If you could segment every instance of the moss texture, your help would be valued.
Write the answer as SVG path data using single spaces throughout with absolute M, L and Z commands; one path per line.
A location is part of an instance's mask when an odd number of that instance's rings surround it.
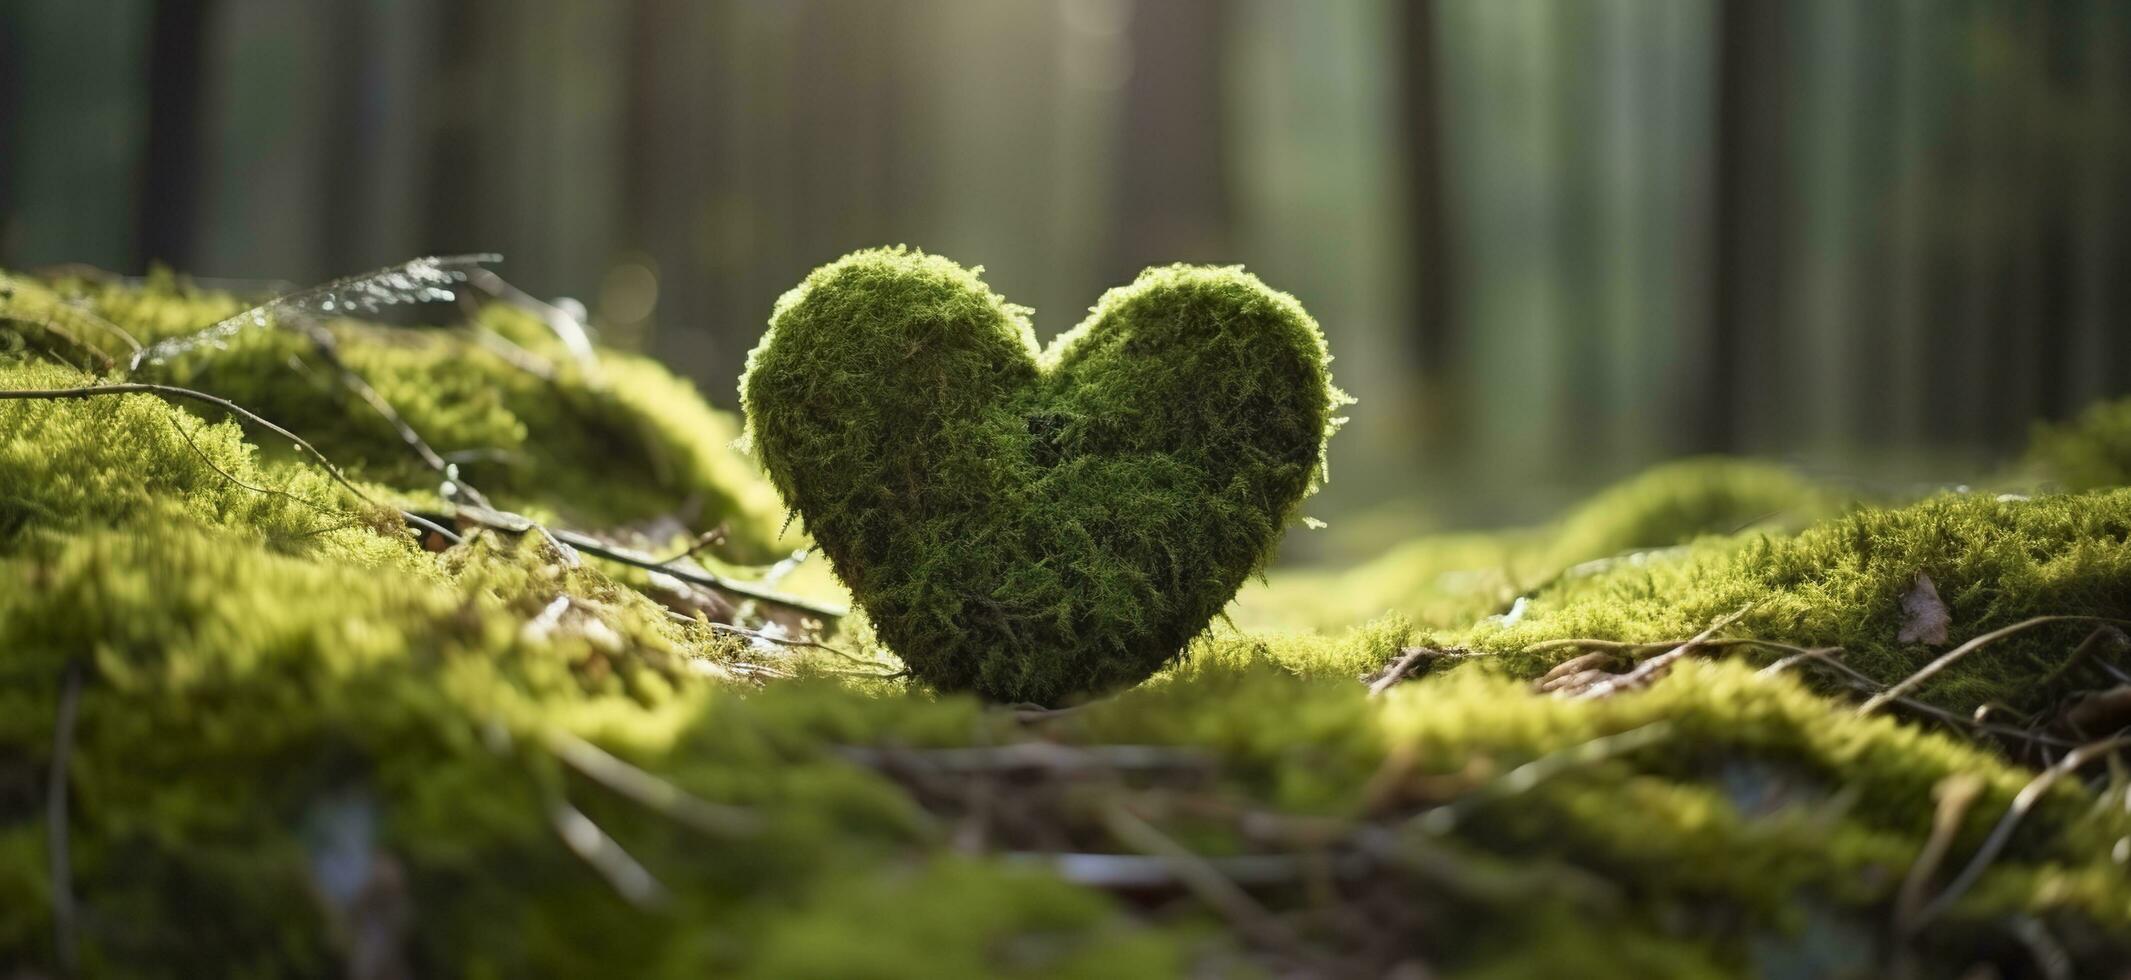
M 1705 458 L 1661 464 L 1607 488 L 1547 525 L 1525 529 L 1428 535 L 1400 543 L 1373 560 L 1346 569 L 1275 571 L 1263 585 L 1246 587 L 1232 616 L 1241 624 L 1270 628 L 1310 627 L 1333 630 L 1394 611 L 1423 627 L 1454 628 L 1508 609 L 1519 595 L 1565 580 L 1585 578 L 1610 569 L 1664 558 L 1662 551 L 1710 536 L 1736 535 L 1749 530 L 1782 534 L 1839 514 L 1855 504 L 1846 494 L 1814 483 L 1781 466 L 1749 460 Z
M 1848 663 L 1883 684 L 1899 680 L 1946 652 L 1947 646 L 1900 642 L 1903 598 L 1921 573 L 1930 577 L 1952 616 L 1948 640 L 1956 644 L 2039 615 L 2131 619 L 2131 488 L 2087 493 L 2035 496 L 1945 494 L 1903 507 L 1863 509 L 1788 536 L 1746 535 L 1705 540 L 1682 553 L 1624 565 L 1587 578 L 1563 581 L 1537 594 L 1515 621 L 1500 618 L 1441 633 L 1438 642 L 1491 652 L 1488 668 L 1534 677 L 1582 651 L 1569 645 L 1533 651 L 1533 644 L 1582 638 L 1639 642 L 1685 639 L 1740 608 L 1753 607 L 1726 635 L 1758 637 L 1807 647 L 1840 647 Z M 2045 625 L 2004 639 L 1935 676 L 1920 692 L 1927 700 L 1964 713 L 1991 701 L 2034 712 L 2064 692 L 2037 684 L 2066 660 L 2097 623 L 2069 622 Z
M 1520 683 L 1472 671 L 1402 686 L 1373 701 L 1346 676 L 1298 679 L 1265 654 L 1210 650 L 1189 675 L 1029 727 L 968 700 L 858 697 L 831 683 L 788 682 L 744 698 L 700 672 L 675 669 L 645 635 L 611 646 L 583 623 L 544 635 L 522 628 L 539 604 L 483 575 L 435 585 L 241 547 L 207 534 L 135 532 L 37 537 L 0 565 L 0 637 L 8 656 L 0 753 L 11 799 L 0 819 L 0 944 L 29 963 L 51 962 L 51 893 L 34 777 L 48 768 L 65 663 L 86 664 L 69 776 L 75 935 L 90 973 L 118 976 L 331 973 L 376 929 L 420 972 L 454 975 L 1159 976 L 1238 969 L 1249 942 L 1189 902 L 1138 912 L 1014 855 L 1053 849 L 1133 855 L 1144 843 L 1116 836 L 1106 814 L 1123 805 L 1212 861 L 1269 856 L 1347 871 L 1253 886 L 1254 900 L 1287 916 L 1305 960 L 1375 973 L 1411 958 L 1452 974 L 1510 975 L 1593 957 L 1580 976 L 1737 975 L 1820 954 L 1832 928 L 1863 962 L 1884 962 L 1886 911 L 1930 829 L 1934 787 L 1962 773 L 1982 783 L 1953 853 L 1968 855 L 2028 775 L 1982 752 L 1886 718 L 1861 719 L 1785 677 L 1761 678 L 1739 664 L 1685 664 L 1676 678 L 1638 697 L 1586 703 L 1531 696 Z M 2007 920 L 2035 916 L 2072 941 L 2078 962 L 2098 964 L 2131 948 L 2131 887 L 2106 855 L 2131 818 L 2068 784 L 2047 795 L 2009 854 L 1909 952 L 1955 964 L 2019 956 Z M 693 795 L 749 816 L 729 832 L 702 833 L 570 768 L 555 749 L 562 734 L 591 740 Z M 561 805 L 582 813 L 660 882 L 657 903 L 637 908 L 573 855 L 551 823 Z M 1656 724 L 1663 735 L 1512 791 L 1511 769 Z M 1096 769 L 971 768 L 952 754 L 1032 742 Z M 1184 775 L 1162 778 L 1099 753 L 1175 751 Z M 854 766 L 856 748 L 906 760 L 899 766 Z
M 1651 976 L 2111 975 L 2131 955 L 2131 821 L 2123 781 L 2064 779 L 2048 788 L 1962 895 L 1922 922 L 1901 912 L 1905 883 L 1940 896 L 2036 774 L 1980 746 L 1894 715 L 1858 716 L 1854 701 L 1738 648 L 1684 661 L 1647 690 L 1586 701 L 1535 694 L 1529 680 L 1577 651 L 1530 647 L 1563 638 L 1676 640 L 1751 602 L 1729 633 L 1845 647 L 1853 667 L 1890 680 L 1947 648 L 1897 643 L 1903 590 L 1926 571 L 1951 610 L 1953 643 L 2034 614 L 2131 614 L 2131 488 L 2024 498 L 1949 494 L 1898 506 L 1859 506 L 1753 465 L 1705 461 L 1646 474 L 1544 529 L 1465 538 L 1330 630 L 1212 628 L 1144 684 L 1072 711 L 1031 717 L 901 679 L 833 677 L 834 655 L 739 641 L 673 618 L 638 591 L 529 537 L 483 535 L 438 554 L 309 462 L 238 428 L 142 394 L 78 401 L 0 401 L 0 967 L 57 976 L 71 953 L 84 977 L 320 975 L 877 977 L 1278 975 Z M 1993 643 L 1916 693 L 1953 710 L 1992 700 L 2037 707 L 2079 679 L 2056 671 L 2084 629 L 2065 625 Z M 40 323 L 0 320 L 0 389 L 82 385 L 80 344 Z M 1476 654 L 1371 695 L 1357 682 L 1422 642 Z M 1473 594 L 1449 572 L 1508 566 L 1504 586 Z M 361 472 L 373 497 L 400 492 L 383 461 Z M 147 300 L 128 323 L 197 323 Z M 537 482 L 523 489 L 528 509 L 568 511 Z M 1361 580 L 1313 580 L 1331 605 Z M 1685 546 L 1585 567 L 1588 560 L 1684 541 Z M 1302 609 L 1307 580 L 1273 575 Z M 1517 593 L 1523 612 L 1487 620 Z M 1936 871 L 1922 859 L 1940 823 Z M 1942 798 L 1972 794 L 1949 818 Z
M 343 317 L 324 321 L 340 357 L 470 482 L 506 508 L 539 510 L 578 525 L 601 527 L 677 514 L 704 528 L 724 524 L 734 556 L 755 561 L 775 555 L 779 509 L 774 493 L 730 447 L 740 431 L 737 419 L 708 407 L 690 385 L 648 359 L 603 349 L 594 372 L 569 357 L 555 336 L 527 312 L 496 303 L 481 309 L 469 328 L 401 328 Z M 309 336 L 278 322 L 142 366 L 131 379 L 192 387 L 228 398 L 330 449 L 333 460 L 353 475 L 403 492 L 432 496 L 442 479 L 411 452 L 389 422 L 341 385 Z M 95 371 L 101 358 L 123 366 L 131 352 L 109 323 L 145 345 L 185 336 L 244 310 L 247 301 L 163 273 L 135 284 L 74 279 L 46 282 L 0 273 L 0 314 L 31 338 L 67 337 L 54 347 L 83 369 Z
M 946 259 L 896 247 L 855 253 L 818 270 L 780 300 L 742 381 L 751 445 L 886 642 L 922 678 L 945 691 L 972 690 L 994 700 L 1049 704 L 1138 682 L 1175 657 L 1268 559 L 1285 524 L 1318 478 L 1340 393 L 1330 385 L 1323 335 L 1298 303 L 1238 269 L 1176 266 L 1145 271 L 1133 284 L 1107 292 L 1082 323 L 1040 350 L 1025 310 L 1008 305 L 969 271 Z

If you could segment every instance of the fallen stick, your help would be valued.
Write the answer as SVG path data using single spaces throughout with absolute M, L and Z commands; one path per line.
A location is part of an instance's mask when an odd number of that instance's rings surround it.
M 2034 617 L 1975 637 L 1927 664 L 1922 668 L 1869 699 L 1856 710 L 1859 715 L 1869 714 L 1890 701 L 1905 695 L 1954 663 L 1996 641 L 2037 626 L 2061 622 L 2080 622 L 2120 626 L 2131 625 L 2131 621 L 2106 617 L 2075 615 L 2050 615 Z

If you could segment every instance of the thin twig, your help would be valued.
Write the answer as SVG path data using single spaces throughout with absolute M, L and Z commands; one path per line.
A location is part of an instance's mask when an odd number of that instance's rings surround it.
M 823 650 L 863 665 L 878 666 L 872 662 L 834 646 L 817 640 L 800 637 L 786 637 L 732 624 L 712 621 L 700 621 L 682 614 L 675 613 L 682 621 L 700 623 L 717 632 L 781 646 Z
M 2075 748 L 2079 743 L 2038 732 L 1977 719 L 1907 696 L 1901 696 L 1891 703 L 1917 714 L 1934 719 L 1953 728 L 1967 732 L 1993 735 L 2003 739 L 2047 747 Z M 1756 676 L 1770 676 L 1798 663 L 1811 663 L 1838 675 L 1857 691 L 1868 696 L 1883 690 L 1886 686 L 1839 659 L 1840 648 L 1806 649 L 1776 642 L 1756 640 L 1751 644 L 1788 654 L 1759 671 Z
M 1836 662 L 1844 650 L 1838 647 L 1814 648 L 1801 648 L 1791 647 L 1790 651 L 1756 672 L 1756 676 L 1763 678 L 1772 677 L 1785 673 L 1798 663 L 1809 661 L 1824 663 Z M 1760 645 L 1774 649 L 1790 646 L 1770 643 Z M 1854 675 L 1869 682 L 1862 673 Z
M 117 338 L 132 352 L 139 352 L 143 346 L 132 334 L 114 322 L 98 314 L 79 301 L 65 301 L 46 308 L 44 324 L 48 329 L 54 320 L 63 316 L 66 320 L 82 322 Z M 0 273 L 0 303 L 12 299 L 16 288 L 7 284 L 11 277 Z M 64 335 L 77 346 L 93 351 L 111 368 L 117 364 L 99 349 L 85 344 L 70 335 Z M 29 322 L 27 318 L 1 314 L 20 322 Z
M 2074 968 L 2070 952 L 2050 931 L 2046 923 L 2030 914 L 2015 918 L 2012 931 L 2027 948 L 2043 980 L 2073 980 Z
M 963 773 L 1038 771 L 1061 775 L 1131 771 L 1202 771 L 1212 767 L 1212 760 L 1200 752 L 1163 746 L 1145 745 L 1099 745 L 1074 747 L 1051 742 L 1034 741 L 987 747 L 969 747 L 922 750 L 843 747 L 836 754 L 853 763 L 882 770 L 913 762 L 935 771 Z
M 1080 713 L 1096 706 L 1111 703 L 1117 700 L 1116 694 L 1110 696 L 1063 707 L 1048 707 L 1030 702 L 1023 702 L 999 707 L 1011 712 L 1016 721 L 1023 724 L 1034 724 Z
M 1915 934 L 1919 915 L 1925 905 L 1926 890 L 1957 836 L 1967 812 L 1985 787 L 1982 780 L 1973 773 L 1959 772 L 1940 781 L 1932 829 L 1921 852 L 1907 874 L 1897 896 L 1894 916 L 1896 935 L 1906 938 Z
M 245 419 L 289 441 L 316 461 L 333 479 L 359 499 L 374 508 L 385 507 L 351 480 L 316 447 L 291 431 L 227 399 L 192 389 L 168 385 L 130 382 L 105 384 L 63 389 L 0 389 L 0 400 L 80 400 L 107 395 L 148 394 L 167 399 L 188 399 L 212 405 Z M 390 508 L 408 522 L 438 533 L 454 544 L 463 543 L 462 537 L 423 516 L 404 509 Z
M 464 544 L 464 538 L 458 533 L 427 517 L 411 511 L 401 510 L 400 515 L 407 523 L 439 535 L 453 545 Z
M 1670 668 L 1671 664 L 1682 658 L 1707 641 L 1716 633 L 1741 619 L 1755 606 L 1752 602 L 1716 620 L 1694 637 L 1665 653 L 1644 661 L 1625 674 L 1603 680 L 1575 694 L 1579 699 L 1594 699 L 1609 696 L 1619 691 L 1636 689 L 1648 685 Z
M 128 382 L 103 384 L 61 389 L 0 389 L 0 400 L 44 400 L 85 399 L 101 396 L 133 394 L 151 394 L 167 399 L 188 399 L 211 405 L 241 417 L 291 442 L 314 459 L 337 481 L 360 499 L 374 507 L 382 506 L 346 476 L 317 448 L 291 431 L 227 399 L 193 389 L 161 384 Z
M 78 971 L 78 958 L 75 943 L 75 912 L 68 827 L 68 770 L 74 739 L 83 674 L 80 660 L 70 660 L 65 668 L 55 724 L 52 762 L 47 785 L 47 825 L 52 891 L 52 913 L 57 953 L 63 972 L 71 976 Z
M 1668 651 L 1688 642 L 1688 639 L 1671 639 L 1656 641 L 1620 641 L 1595 638 L 1566 638 L 1535 643 L 1519 649 L 1523 653 L 1551 652 L 1557 650 L 1574 649 L 1623 654 L 1632 658 L 1650 652 Z M 1804 648 L 1775 641 L 1751 637 L 1709 637 L 1694 645 L 1701 650 L 1742 646 L 1759 646 L 1800 650 Z
M 1136 854 L 1012 851 L 998 855 L 1008 863 L 1042 865 L 1064 880 L 1083 886 L 1108 890 L 1131 890 L 1172 887 L 1183 883 L 1173 862 L 1161 857 Z M 1201 861 L 1223 877 L 1241 885 L 1262 886 L 1284 884 L 1300 879 L 1306 866 L 1301 856 L 1289 854 L 1202 857 Z
M 667 889 L 643 866 L 592 820 L 565 800 L 556 799 L 550 807 L 550 821 L 568 848 L 597 872 L 626 900 L 639 907 L 654 908 L 664 905 L 670 896 Z
M 816 671 L 823 674 L 873 680 L 894 680 L 907 678 L 913 676 L 907 669 L 888 672 L 878 671 L 863 671 L 829 667 L 815 667 Z
M 533 315 L 542 321 L 559 340 L 584 370 L 596 376 L 599 368 L 598 356 L 583 325 L 576 317 L 554 305 L 541 300 L 513 286 L 492 271 L 484 268 L 468 269 L 467 284 Z
M 2102 625 L 2096 627 L 2066 659 L 2035 685 L 2035 689 L 2046 692 L 2054 691 L 2079 668 L 2089 661 L 2099 662 L 2106 652 L 2119 651 L 2131 644 L 2131 637 L 2127 637 L 2124 631 L 2113 625 Z
M 848 614 L 848 610 L 781 593 L 743 581 L 727 579 L 703 570 L 661 563 L 653 557 L 604 542 L 591 536 L 563 529 L 546 529 L 528 518 L 508 512 L 462 504 L 454 510 L 456 516 L 471 523 L 512 534 L 521 534 L 544 530 L 558 541 L 584 553 L 634 567 L 663 573 L 691 583 L 828 619 L 838 619 Z M 431 515 L 434 519 L 451 520 L 451 516 Z
M 132 334 L 116 323 L 90 310 L 77 305 L 68 304 L 65 308 L 71 318 L 77 319 L 116 337 L 128 348 L 129 352 L 139 352 L 143 345 Z
M 1783 655 L 1757 672 L 1763 678 L 1784 672 L 1801 663 L 1810 663 L 1838 674 L 1850 685 L 1866 697 L 1881 695 L 1888 686 L 1840 660 L 1841 648 L 1809 648 L 1774 640 L 1749 637 L 1713 637 L 1696 644 L 1701 648 L 1752 647 Z M 2075 748 L 2077 742 L 2019 728 L 1975 719 L 1902 694 L 1888 702 L 1967 732 L 1993 735 L 2001 738 L 2057 748 Z M 1642 642 L 1618 641 L 1593 638 L 1572 638 L 1539 642 L 1522 648 L 1525 653 L 1565 649 L 1582 649 L 1635 655 L 1644 651 L 1676 648 L 1688 641 L 1674 640 Z
M 305 330 L 319 356 L 333 369 L 342 385 L 352 391 L 393 428 L 398 436 L 425 464 L 470 501 L 482 507 L 491 507 L 485 495 L 460 475 L 455 466 L 444 459 L 395 408 L 340 356 L 337 343 L 332 334 L 320 325 L 307 323 Z
M 1230 920 L 1244 936 L 1291 955 L 1300 953 L 1300 941 L 1291 929 L 1219 869 L 1150 824 L 1115 799 L 1103 808 L 1104 824 L 1111 834 L 1125 845 L 1166 862 L 1179 882 L 1206 904 Z
M 549 747 L 557 757 L 576 771 L 622 796 L 707 835 L 718 837 L 746 836 L 760 830 L 760 819 L 749 809 L 707 802 L 575 735 L 554 730 L 548 734 Z
M 1942 893 L 1918 913 L 1913 924 L 1918 929 L 1945 912 L 1976 883 L 2009 842 L 2012 834 L 2026 814 L 2031 811 L 2056 782 L 2096 759 L 2131 746 L 2131 735 L 2120 735 L 2074 748 L 2055 764 L 2037 775 L 2016 795 L 2009 809 L 2001 818 L 1970 861 Z
M 695 536 L 685 545 L 683 550 L 667 559 L 659 560 L 660 565 L 672 565 L 681 561 L 691 559 L 696 554 L 706 548 L 722 542 L 725 538 L 725 529 L 721 526 Z
M 172 426 L 203 463 L 229 482 L 241 488 L 265 495 L 280 496 L 304 505 L 315 512 L 329 513 L 330 509 L 288 491 L 276 488 L 257 486 L 245 482 L 221 467 L 197 444 L 193 437 L 178 420 L 178 415 L 174 414 L 168 417 Z
M 890 665 L 863 657 L 817 639 L 782 636 L 763 631 L 689 615 L 670 608 L 661 607 L 668 619 L 679 624 L 705 628 L 717 633 L 745 638 L 756 644 L 766 644 L 790 648 L 820 650 L 857 666 L 872 668 L 884 668 Z M 886 672 L 873 670 L 859 671 L 817 667 L 822 672 L 835 675 L 887 680 L 910 676 L 908 669 Z M 781 671 L 780 676 L 794 676 Z
M 87 343 L 70 331 L 64 329 L 54 322 L 52 315 L 48 312 L 44 320 L 35 324 L 44 333 L 58 338 L 77 351 L 90 355 L 98 364 L 102 371 L 109 372 L 117 366 L 115 360 L 93 345 Z M 82 373 L 88 373 L 53 349 L 46 347 L 46 353 Z M 23 318 L 5 317 L 13 322 L 28 324 L 34 322 Z
M 1424 661 L 1431 662 L 1441 659 L 1457 659 L 1471 655 L 1456 651 L 1446 651 L 1423 646 L 1414 646 L 1404 651 L 1404 655 L 1368 686 L 1369 697 L 1377 697 L 1402 680 Z
M 1859 715 L 1869 714 L 1893 699 L 1904 695 L 1966 656 L 1996 641 L 2037 626 L 2061 622 L 2081 622 L 2122 626 L 2131 625 L 2131 621 L 2106 617 L 2075 615 L 2051 615 L 2031 618 L 1978 636 L 1962 644 L 1866 701 L 1856 710 Z
M 1661 742 L 1672 736 L 1673 726 L 1666 720 L 1649 724 L 1589 740 L 1523 764 L 1464 797 L 1409 818 L 1405 825 L 1436 835 L 1451 832 L 1466 814 L 1480 806 L 1528 792 L 1539 785 L 1573 769 L 1615 758 Z
M 1641 651 L 1671 649 L 1685 642 L 1681 640 L 1649 641 L 1645 642 L 1608 640 L 1597 638 L 1563 638 L 1530 644 L 1520 649 L 1521 653 L 1535 653 L 1566 649 L 1582 649 L 1633 654 Z M 1750 642 L 1742 638 L 1706 640 L 1702 645 L 1707 646 Z

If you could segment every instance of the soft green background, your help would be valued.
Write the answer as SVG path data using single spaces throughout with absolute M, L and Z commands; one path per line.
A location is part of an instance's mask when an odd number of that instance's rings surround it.
M 815 266 L 859 246 L 906 241 L 975 265 L 1004 293 L 1035 306 L 1043 335 L 1071 325 L 1099 292 L 1156 260 L 1239 261 L 1303 300 L 1331 334 L 1337 380 L 1362 400 L 1332 453 L 1333 484 L 1311 507 L 1333 529 L 1294 540 L 1294 554 L 1373 551 L 1389 528 L 1531 519 L 1648 462 L 1700 450 L 1775 455 L 1888 492 L 1968 473 L 2022 442 L 2027 424 L 2131 387 L 2131 5 L 2115 0 L 1812 0 L 1754 4 L 1716 0 L 1148 0 L 694 0 L 279 3 L 275 0 L 0 0 L 0 267 L 78 261 L 135 273 L 157 258 L 201 274 L 309 282 L 434 251 L 501 250 L 506 276 L 539 295 L 579 297 L 615 340 L 647 346 L 724 402 L 775 297 Z

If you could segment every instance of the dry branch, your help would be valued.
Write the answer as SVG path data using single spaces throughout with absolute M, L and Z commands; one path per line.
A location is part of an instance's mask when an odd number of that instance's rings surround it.
M 1889 701 L 1906 694 L 1959 660 L 1996 641 L 2037 626 L 2063 622 L 2079 622 L 2119 626 L 2131 625 L 2131 620 L 2079 615 L 2048 615 L 2035 617 L 1975 637 L 1934 660 L 1909 676 L 1869 699 L 1857 709 L 1858 715 L 1869 714 Z
M 52 761 L 47 786 L 47 828 L 52 894 L 51 898 L 55 945 L 62 968 L 71 976 L 78 970 L 78 957 L 74 939 L 76 912 L 72 883 L 71 855 L 68 828 L 68 770 L 74 739 L 83 675 L 82 662 L 72 659 L 65 670 L 55 722 Z
M 557 758 L 581 774 L 620 795 L 706 835 L 721 837 L 746 836 L 760 830 L 760 821 L 751 810 L 705 801 L 577 736 L 560 730 L 548 733 L 548 745 Z
M 637 907 L 650 908 L 664 906 L 670 893 L 643 865 L 630 855 L 609 835 L 587 816 L 564 800 L 556 799 L 550 807 L 550 821 L 567 847 L 607 881 L 621 897 Z
M 2006 846 L 2018 825 L 2056 782 L 2097 759 L 2131 746 L 2131 735 L 2122 735 L 2083 745 L 2069 752 L 2063 759 L 2037 775 L 2022 789 L 1970 861 L 1943 892 L 1917 913 L 1913 926 L 1919 929 L 1945 912 L 1977 882 Z
M 1743 618 L 1754 606 L 1750 602 L 1734 612 L 1719 618 L 1698 634 L 1668 652 L 1644 661 L 1626 674 L 1607 677 L 1590 686 L 1575 691 L 1573 697 L 1587 699 L 1603 698 L 1622 691 L 1639 689 L 1652 683 L 1670 669 L 1671 665 L 1705 643 L 1716 633 Z

